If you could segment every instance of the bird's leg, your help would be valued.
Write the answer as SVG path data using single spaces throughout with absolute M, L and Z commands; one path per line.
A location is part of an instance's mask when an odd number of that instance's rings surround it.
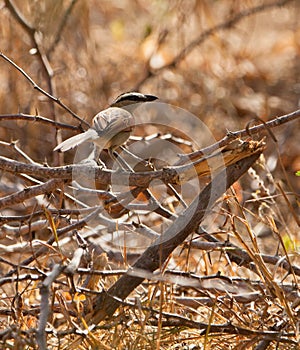
M 100 157 L 101 149 L 94 144 L 93 145 L 93 149 L 89 156 L 88 155 L 88 159 L 93 160 L 95 161 L 98 166 L 104 169 L 106 168 L 105 162 L 101 161 Z
M 150 170 L 154 170 L 154 168 L 150 160 L 146 160 L 138 156 L 131 152 L 123 146 L 120 146 L 123 152 L 130 156 L 134 161 L 142 164 L 146 167 L 152 169 Z
M 133 172 L 133 170 L 127 162 L 118 154 L 116 155 L 114 151 L 116 149 L 109 148 L 108 151 L 110 158 L 117 162 L 121 169 L 125 171 Z

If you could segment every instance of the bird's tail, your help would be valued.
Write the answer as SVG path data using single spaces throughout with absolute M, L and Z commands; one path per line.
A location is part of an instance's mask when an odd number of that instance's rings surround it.
M 96 130 L 92 129 L 88 129 L 86 132 L 79 134 L 67 139 L 58 145 L 54 148 L 54 151 L 57 151 L 64 152 L 76 147 L 84 142 L 91 141 L 98 137 Z

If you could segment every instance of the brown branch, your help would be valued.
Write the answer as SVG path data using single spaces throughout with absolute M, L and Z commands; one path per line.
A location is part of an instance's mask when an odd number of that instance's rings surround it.
M 27 161 L 32 164 L 39 165 L 41 165 L 40 164 L 31 159 L 18 145 L 18 140 L 16 141 L 12 141 L 9 143 L 4 141 L 0 141 L 0 145 L 6 147 L 13 149 L 15 151 Z M 19 174 L 18 174 L 20 176 L 24 176 Z
M 265 3 L 256 7 L 251 8 L 240 12 L 227 21 L 215 26 L 215 27 L 209 29 L 202 33 L 199 37 L 194 40 L 188 45 L 175 57 L 171 63 L 169 63 L 169 67 L 172 66 L 176 66 L 195 48 L 201 44 L 209 37 L 215 34 L 220 31 L 230 29 L 243 19 L 264 11 L 271 9 L 275 7 L 280 7 L 285 5 L 290 2 L 294 0 L 279 0 L 281 1 L 276 1 L 272 3 L 267 4 Z
M 46 76 L 48 88 L 51 94 L 53 93 L 53 87 L 52 83 L 53 71 L 50 65 L 48 58 L 41 48 L 37 39 L 38 38 L 38 34 L 35 28 L 30 25 L 20 12 L 15 5 L 12 0 L 5 0 L 5 5 L 15 19 L 22 27 L 28 35 L 35 49 L 43 70 L 45 76 Z M 54 114 L 54 110 L 52 107 L 52 111 Z
M 282 116 L 276 117 L 264 123 L 259 124 L 252 127 L 232 132 L 228 132 L 226 136 L 219 141 L 209 146 L 197 151 L 193 152 L 189 154 L 184 154 L 180 155 L 180 160 L 173 165 L 177 166 L 182 165 L 188 161 L 196 159 L 205 155 L 210 154 L 215 151 L 221 149 L 232 142 L 234 139 L 250 136 L 272 128 L 277 127 L 297 119 L 300 117 L 300 110 L 297 110 Z
M 114 177 L 114 181 L 120 184 L 126 183 L 129 177 L 129 186 L 137 186 L 146 189 L 152 180 L 159 179 L 166 183 L 177 184 L 180 178 L 181 182 L 193 167 L 197 168 L 205 162 L 203 155 L 209 154 L 224 147 L 237 138 L 255 134 L 267 129 L 277 127 L 300 117 L 300 109 L 293 112 L 273 119 L 267 122 L 255 126 L 230 133 L 218 142 L 205 148 L 189 154 L 180 155 L 180 159 L 171 167 L 160 170 L 148 172 L 132 173 L 123 172 Z M 111 177 L 114 173 L 113 171 L 85 165 L 78 165 L 58 167 L 46 167 L 30 164 L 26 164 L 19 162 L 0 156 L 0 169 L 10 172 L 17 173 L 22 173 L 41 176 L 48 178 L 56 178 L 71 179 L 75 172 L 80 174 L 92 175 L 102 184 L 109 184 L 111 181 Z M 193 163 L 189 164 L 187 168 L 183 165 L 189 160 L 197 160 Z M 258 143 L 252 151 L 256 152 L 260 147 Z M 240 157 L 244 156 L 242 151 Z M 194 169 L 192 174 L 195 174 Z
M 70 180 L 72 179 L 74 175 L 81 175 L 89 177 L 94 176 L 100 184 L 106 185 L 111 183 L 111 176 L 117 172 L 109 169 L 102 169 L 96 166 L 82 165 L 68 165 L 60 167 L 50 167 L 27 164 L 0 156 L 0 169 L 16 174 L 23 173 L 48 178 L 52 178 Z M 174 170 L 166 169 L 151 172 L 133 173 L 121 172 L 116 176 L 114 178 L 114 183 L 122 185 L 122 184 L 126 183 L 130 186 L 148 187 L 151 181 L 158 179 L 162 179 L 166 182 L 177 184 L 178 176 Z
M 248 169 L 259 157 L 261 153 L 257 153 L 230 166 L 217 175 L 213 182 L 209 183 L 186 210 L 178 218 L 160 237 L 151 244 L 128 272 L 127 274 L 123 276 L 105 293 L 96 298 L 92 315 L 89 315 L 91 322 L 97 324 L 107 316 L 111 316 L 120 304 L 119 300 L 125 299 L 137 286 L 141 284 L 144 278 L 135 276 L 134 269 L 153 272 L 159 268 L 166 260 L 175 248 L 183 242 L 189 234 L 196 230 L 200 223 L 203 219 L 206 212 L 224 192 L 224 187 L 228 188 L 244 174 Z M 224 179 L 227 179 L 225 187 Z
M 272 3 L 259 5 L 259 6 L 248 9 L 238 13 L 228 20 L 202 32 L 200 36 L 191 42 L 176 55 L 171 62 L 155 70 L 147 70 L 144 77 L 138 82 L 135 88 L 137 90 L 150 78 L 167 69 L 173 68 L 177 66 L 181 61 L 185 59 L 187 55 L 191 53 L 193 50 L 204 42 L 209 38 L 219 32 L 223 30 L 229 30 L 235 25 L 243 19 L 264 11 L 271 9 L 275 7 L 281 7 L 294 0 L 280 0 Z
M 90 125 L 76 114 L 68 107 L 58 98 L 53 96 L 52 94 L 44 90 L 37 84 L 35 82 L 28 74 L 13 61 L 1 52 L 0 53 L 0 57 L 1 57 L 6 61 L 8 62 L 15 68 L 30 82 L 34 89 L 38 90 L 41 93 L 57 104 L 65 110 L 80 122 L 80 125 L 84 125 L 87 127 L 91 126 Z
M 290 337 L 294 337 L 296 333 L 286 333 L 284 334 L 280 331 L 263 331 L 240 327 L 240 326 L 229 323 L 221 324 L 210 324 L 191 320 L 185 317 L 180 315 L 163 312 L 162 316 L 168 320 L 162 321 L 162 327 L 184 327 L 202 330 L 206 331 L 208 328 L 209 334 L 234 334 L 248 336 L 264 337 L 264 339 L 269 339 L 273 341 L 289 343 L 296 345 L 297 343 L 291 339 L 287 339 Z M 148 322 L 153 325 L 158 326 L 158 323 L 157 319 L 152 319 Z
M 103 169 L 97 166 L 82 164 L 77 164 L 51 168 L 34 164 L 26 164 L 0 156 L 0 169 L 17 174 L 21 173 L 49 178 L 72 179 L 74 175 L 81 175 L 96 179 L 100 183 L 104 185 L 109 185 L 113 179 L 114 184 L 122 185 L 127 184 L 130 186 L 136 186 L 145 189 L 149 186 L 152 181 L 158 179 L 167 184 L 177 185 L 187 181 L 191 178 L 197 176 L 209 175 L 213 172 L 215 173 L 221 171 L 224 167 L 224 162 L 217 159 L 215 168 L 207 166 L 206 158 L 198 160 L 193 163 L 186 165 L 169 167 L 154 171 L 148 172 L 140 172 L 136 173 L 132 172 L 119 171 L 115 171 L 108 169 Z M 238 160 L 245 158 L 254 153 L 259 153 L 264 147 L 264 142 L 245 142 L 240 148 L 236 147 L 236 153 L 233 157 L 229 157 L 226 166 L 234 163 Z
M 5 4 L 5 5 L 15 19 L 22 27 L 30 37 L 32 39 L 35 32 L 35 30 L 26 19 L 22 15 L 17 9 L 13 2 L 10 0 L 4 0 Z
M 36 115 L 31 115 L 20 113 L 16 113 L 18 114 L 6 114 L 0 115 L 0 121 L 3 120 L 23 120 L 31 122 L 40 122 L 40 123 L 56 127 L 56 128 L 73 130 L 78 131 L 82 131 L 82 127 L 78 126 L 74 126 L 72 125 L 59 122 L 40 116 Z
M 64 180 L 58 179 L 52 179 L 45 183 L 40 185 L 31 186 L 30 188 L 26 188 L 18 192 L 4 197 L 0 199 L 0 209 L 1 209 L 15 205 L 21 203 L 26 200 L 36 196 L 50 192 L 56 189 L 63 181 Z
M 265 123 L 260 124 L 247 129 L 243 129 L 238 131 L 232 132 L 216 143 L 205 148 L 189 154 L 180 155 L 180 159 L 171 167 L 156 171 L 135 173 L 121 173 L 113 179 L 120 184 L 127 182 L 129 176 L 129 185 L 143 188 L 147 188 L 150 182 L 156 179 L 161 179 L 166 183 L 177 184 L 179 180 L 179 173 L 182 180 L 185 176 L 185 172 L 188 172 L 194 165 L 197 169 L 197 166 L 206 159 L 202 157 L 224 147 L 237 138 L 258 133 L 266 129 L 277 127 L 300 117 L 300 109 L 293 112 L 273 119 Z M 31 164 L 26 164 L 9 159 L 4 157 L 0 157 L 0 168 L 6 171 L 16 173 L 23 173 L 31 175 L 37 175 L 49 178 L 55 178 L 59 177 L 65 179 L 71 179 L 75 171 L 76 172 L 88 175 L 89 174 L 93 175 L 101 184 L 109 184 L 113 171 L 85 165 L 66 166 L 53 168 L 38 166 Z M 187 161 L 200 159 L 200 161 L 196 161 L 192 164 L 188 164 L 188 169 L 183 166 Z M 240 156 L 244 156 L 242 151 Z
M 49 49 L 47 50 L 47 54 L 49 57 L 56 47 L 61 39 L 62 33 L 66 25 L 68 17 L 69 17 L 74 7 L 78 0 L 72 0 L 69 6 L 65 12 L 61 21 L 58 27 L 58 29 L 56 33 L 55 38 Z
M 49 238 L 47 242 L 41 247 L 32 255 L 21 262 L 19 264 L 16 268 L 14 268 L 4 275 L 3 278 L 0 278 L 0 286 L 4 284 L 6 278 L 11 276 L 15 274 L 19 270 L 20 266 L 27 266 L 40 256 L 46 253 L 51 245 L 55 242 L 55 239 L 54 234 L 53 236 Z M 84 227 L 92 220 L 99 215 L 99 214 L 103 209 L 102 207 L 98 207 L 91 213 L 82 219 L 70 225 L 60 229 L 57 229 L 56 232 L 57 237 L 60 237 L 65 234 L 73 230 L 78 230 Z
M 2 225 L 1 230 L 2 235 L 12 235 L 17 237 L 18 236 L 23 236 L 33 231 L 41 230 L 42 229 L 46 227 L 47 227 L 48 223 L 46 220 L 41 220 L 37 221 L 31 222 L 29 224 L 23 225 L 21 223 L 17 226 Z M 14 249 L 11 244 L 10 246 L 5 246 L 7 249 L 7 251 L 10 251 L 10 249 Z M 2 248 L 1 243 L 0 246 L 0 250 L 6 248 Z
M 74 191 L 78 190 L 81 192 L 90 193 L 94 195 L 97 195 L 100 200 L 105 200 L 105 209 L 109 212 L 111 217 L 118 218 L 122 216 L 126 213 L 131 210 L 142 210 L 153 211 L 162 216 L 171 219 L 175 219 L 176 215 L 163 207 L 155 197 L 151 193 L 149 189 L 149 193 L 145 193 L 145 191 L 143 188 L 137 187 L 121 193 L 116 196 L 111 193 L 106 191 L 88 188 L 77 185 Z M 133 198 L 137 198 L 140 193 L 144 193 L 145 196 L 148 200 L 148 204 L 129 204 Z
M 251 269 L 252 271 L 256 271 L 256 267 L 252 260 L 247 251 L 230 242 L 223 242 L 215 238 L 208 234 L 204 234 L 206 235 L 202 235 L 204 239 L 209 238 L 211 242 L 204 242 L 200 241 L 192 242 L 191 245 L 194 248 L 202 250 L 211 250 L 220 249 L 224 251 L 231 261 L 236 263 L 239 266 L 244 266 Z M 273 265 L 278 265 L 282 268 L 289 272 L 294 271 L 295 275 L 300 276 L 300 269 L 298 266 L 290 264 L 286 257 L 278 256 L 274 256 L 266 254 L 260 254 L 261 259 L 266 263 Z
M 9 222 L 23 222 L 36 217 L 45 216 L 45 211 L 43 210 L 39 210 L 30 214 L 17 216 L 11 216 L 7 215 L 4 217 L 0 216 L 0 225 L 5 224 Z M 96 209 L 92 206 L 91 208 L 75 209 L 46 209 L 53 215 L 57 214 L 61 216 L 68 215 L 72 216 L 73 215 L 77 216 L 82 214 L 91 212 L 92 211 Z

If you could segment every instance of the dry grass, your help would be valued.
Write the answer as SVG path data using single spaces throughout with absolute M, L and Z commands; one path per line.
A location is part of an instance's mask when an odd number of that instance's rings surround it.
M 54 180 L 40 173 L 4 169 L 1 161 L 0 206 L 1 297 L 0 306 L 0 344 L 3 349 L 37 349 L 47 332 L 47 349 L 297 349 L 299 340 L 299 292 L 300 260 L 299 178 L 294 175 L 300 168 L 299 119 L 251 137 L 259 140 L 265 137 L 266 148 L 255 165 L 214 204 L 199 227 L 160 265 L 159 272 L 140 271 L 141 282 L 127 298 L 117 301 L 120 305 L 114 313 L 97 324 L 93 324 L 91 315 L 99 305 L 94 302 L 108 291 L 144 251 L 147 245 L 170 224 L 167 212 L 176 215 L 183 211 L 183 205 L 169 188 L 152 183 L 151 191 L 166 212 L 141 212 L 129 206 L 125 213 L 103 179 L 98 180 L 97 189 L 101 189 L 107 215 L 95 224 L 85 225 L 90 215 L 99 215 L 99 207 L 82 208 L 65 178 Z M 162 101 L 190 111 L 207 126 L 217 141 L 225 136 L 228 130 L 235 131 L 297 110 L 299 103 L 299 75 L 300 29 L 297 15 L 300 9 L 298 1 L 279 1 L 272 7 L 270 1 L 128 1 L 19 1 L 0 0 L 1 51 L 33 79 L 37 86 L 33 87 L 20 71 L 0 56 L 0 158 L 6 157 L 26 165 L 52 168 L 72 163 L 75 151 L 61 155 L 52 151 L 55 145 L 66 138 L 85 126 L 63 108 L 62 103 L 87 122 L 123 91 L 137 90 L 159 96 Z M 153 135 L 159 131 L 154 124 L 136 127 L 135 134 L 142 137 L 151 135 L 156 142 L 170 133 L 168 140 L 185 154 L 196 150 L 183 132 L 184 126 L 179 122 L 176 128 L 164 128 L 161 135 Z M 193 187 L 186 187 L 186 193 L 173 182 L 188 207 L 194 198 Z M 33 116 L 37 115 L 65 125 L 56 126 L 49 121 L 22 119 L 20 113 Z M 145 192 L 141 191 L 136 194 L 147 210 Z M 60 100 L 55 101 L 41 93 L 41 88 Z M 166 165 L 153 160 L 158 171 Z M 151 239 L 139 234 L 148 228 Z M 136 173 L 145 170 L 140 163 L 135 169 Z M 12 205 L 4 205 L 10 195 Z M 47 326 L 43 328 L 43 316 L 47 319 Z M 201 189 L 209 179 L 203 178 Z M 47 273 L 53 280 L 45 280 Z M 55 276 L 55 267 L 61 268 Z M 76 265 L 73 270 L 70 261 Z

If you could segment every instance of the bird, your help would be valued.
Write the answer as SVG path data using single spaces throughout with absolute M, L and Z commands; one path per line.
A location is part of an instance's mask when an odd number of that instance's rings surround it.
M 93 142 L 99 150 L 107 149 L 110 156 L 114 159 L 114 152 L 117 148 L 125 143 L 128 139 L 134 127 L 134 117 L 131 112 L 133 104 L 143 103 L 153 101 L 159 98 L 150 94 L 144 94 L 137 92 L 126 92 L 118 96 L 107 109 L 100 111 L 93 119 L 91 128 L 82 133 L 69 138 L 57 145 L 54 149 L 54 151 L 66 152 L 85 142 Z

